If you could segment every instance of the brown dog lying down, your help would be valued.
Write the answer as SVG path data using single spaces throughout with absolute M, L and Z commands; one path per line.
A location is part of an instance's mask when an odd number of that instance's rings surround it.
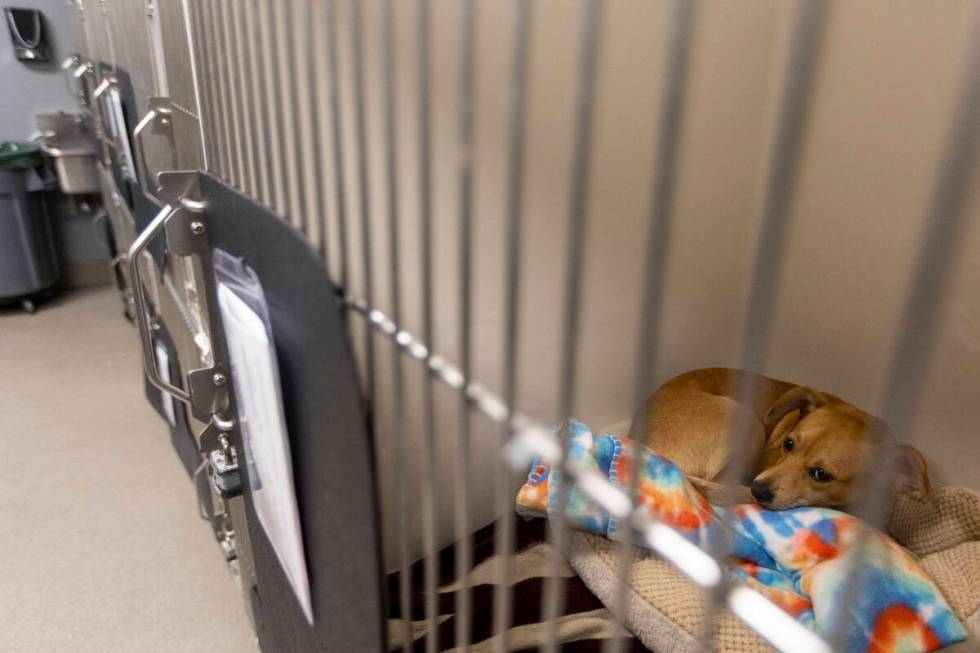
M 817 506 L 846 509 L 863 476 L 875 464 L 872 437 L 894 437 L 879 419 L 832 395 L 798 385 L 732 369 L 712 368 L 690 371 L 673 378 L 658 389 L 636 415 L 630 429 L 630 437 L 639 440 L 680 467 L 700 491 L 713 503 L 725 501 L 720 482 L 729 458 L 730 445 L 727 437 L 737 416 L 750 422 L 749 450 L 745 452 L 748 467 L 734 498 L 742 503 L 753 500 L 767 509 L 780 510 L 800 506 Z M 931 491 L 924 457 L 909 444 L 898 447 L 899 456 L 890 466 L 894 491 L 912 493 L 924 502 Z M 743 382 L 758 382 L 754 405 L 740 404 L 733 396 Z

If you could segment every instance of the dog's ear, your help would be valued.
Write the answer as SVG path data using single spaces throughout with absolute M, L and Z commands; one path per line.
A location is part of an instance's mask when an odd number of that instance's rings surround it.
M 902 494 L 906 494 L 924 503 L 928 501 L 932 493 L 931 485 L 924 456 L 913 446 L 906 444 L 900 444 L 895 449 L 895 454 L 889 466 L 895 477 L 895 492 Z
M 808 387 L 798 386 L 784 393 L 771 405 L 766 414 L 764 423 L 766 435 L 770 435 L 782 419 L 788 414 L 799 410 L 801 419 L 807 414 L 826 403 L 826 398 L 820 393 Z

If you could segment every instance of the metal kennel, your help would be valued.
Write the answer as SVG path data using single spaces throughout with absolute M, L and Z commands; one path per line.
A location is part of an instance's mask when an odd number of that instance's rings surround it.
M 412 614 L 411 562 L 421 554 L 427 632 L 438 633 L 439 548 L 456 539 L 456 569 L 471 569 L 471 533 L 496 517 L 499 564 L 493 615 L 493 650 L 510 650 L 514 484 L 534 456 L 547 461 L 612 516 L 628 523 L 633 541 L 621 547 L 621 589 L 612 608 L 622 618 L 627 606 L 626 576 L 638 541 L 685 573 L 708 596 L 699 640 L 710 649 L 716 613 L 725 606 L 782 651 L 831 651 L 840 643 L 822 640 L 752 590 L 727 583 L 720 562 L 633 507 L 633 498 L 591 471 L 567 463 L 568 429 L 549 427 L 578 413 L 583 381 L 583 321 L 595 293 L 586 283 L 586 248 L 601 219 L 594 214 L 598 158 L 614 137 L 597 129 L 597 114 L 627 88 L 648 103 L 631 120 L 649 126 L 652 157 L 625 165 L 649 187 L 632 207 L 639 275 L 632 380 L 619 388 L 634 407 L 654 388 L 683 155 L 682 139 L 691 105 L 690 80 L 703 2 L 670 0 L 659 3 L 436 0 L 357 2 L 320 0 L 70 0 L 80 52 L 64 66 L 101 139 L 101 185 L 124 302 L 140 333 L 151 399 L 168 421 L 175 446 L 200 491 L 201 507 L 240 582 L 263 651 L 376 650 L 414 639 L 409 620 L 387 622 L 386 571 L 399 571 L 399 614 Z M 312 608 L 305 615 L 260 521 L 246 470 L 226 326 L 219 307 L 218 250 L 243 261 L 262 282 L 276 347 Z M 964 229 L 980 140 L 980 2 L 962 3 L 971 25 L 941 156 L 900 318 L 899 339 L 877 410 L 901 438 L 908 433 Z M 827 0 L 796 0 L 784 6 L 784 59 L 775 74 L 773 120 L 757 133 L 766 158 L 751 273 L 735 367 L 765 370 L 773 334 L 773 317 L 793 224 L 793 204 L 830 12 L 839 6 Z M 522 300 L 528 256 L 536 256 L 548 233 L 527 234 L 531 214 L 548 209 L 562 228 L 545 292 L 556 298 L 550 316 Z M 522 400 L 524 361 L 547 339 L 556 341 L 557 387 L 554 404 Z M 658 48 L 645 77 L 620 86 L 603 81 L 610 50 L 642 35 Z M 544 650 L 559 650 L 564 577 L 553 554 L 543 603 Z M 881 472 L 864 482 L 861 516 L 874 525 L 885 520 L 885 477 Z M 468 571 L 457 588 L 456 646 L 465 651 L 472 613 Z M 529 178 L 528 157 L 555 154 L 568 168 Z M 529 125 L 564 124 L 555 141 L 534 140 Z M 567 546 L 567 523 L 557 519 L 549 535 L 555 552 Z M 540 320 L 548 333 L 521 344 L 531 322 Z M 486 281 L 488 241 L 495 242 L 492 284 Z M 561 96 L 545 116 L 538 94 Z M 528 197 L 545 185 L 556 206 Z M 439 651 L 438 637 L 428 635 L 415 646 Z M 735 423 L 732 442 L 747 437 L 749 424 Z M 491 299 L 498 307 L 491 319 L 476 314 Z M 855 572 L 848 592 L 861 592 L 862 574 Z M 495 120 L 491 135 L 479 130 L 481 120 Z M 748 461 L 733 465 L 730 483 Z

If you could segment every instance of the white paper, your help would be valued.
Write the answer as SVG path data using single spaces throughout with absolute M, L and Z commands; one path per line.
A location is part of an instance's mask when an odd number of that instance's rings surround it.
M 289 443 L 283 411 L 278 369 L 274 348 L 261 317 L 254 311 L 225 284 L 218 283 L 218 302 L 225 331 L 252 498 L 260 522 L 271 543 L 310 624 L 313 620 L 309 585 L 293 478 Z
M 171 383 L 170 365 L 170 360 L 168 352 L 162 343 L 156 343 L 154 348 L 156 356 L 157 366 L 161 379 L 167 383 Z M 161 392 L 162 407 L 168 424 L 172 427 L 176 427 L 176 420 L 174 402 L 174 398 L 167 392 Z
M 120 93 L 116 88 L 111 88 L 107 96 L 105 104 L 108 105 L 109 127 L 116 141 L 121 146 L 121 150 L 118 154 L 123 176 L 133 182 L 138 183 L 135 172 L 134 161 L 131 149 L 130 141 L 123 110 Z

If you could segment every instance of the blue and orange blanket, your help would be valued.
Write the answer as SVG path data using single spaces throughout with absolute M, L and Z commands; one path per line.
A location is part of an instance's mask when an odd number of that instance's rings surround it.
M 883 533 L 872 532 L 866 563 L 864 589 L 841 610 L 845 575 L 853 571 L 848 557 L 861 529 L 861 522 L 852 515 L 832 509 L 805 507 L 779 511 L 764 510 L 751 503 L 727 509 L 710 505 L 672 462 L 642 447 L 638 500 L 659 520 L 680 532 L 687 540 L 705 549 L 723 537 L 729 541 L 728 558 L 730 575 L 759 591 L 817 633 L 828 637 L 834 632 L 836 619 L 844 618 L 845 650 L 857 652 L 906 653 L 934 650 L 965 639 L 968 635 L 933 582 L 907 551 Z M 594 436 L 586 425 L 573 421 L 570 425 L 570 459 L 593 469 L 625 491 L 630 487 L 633 468 L 630 458 L 632 442 L 612 435 Z M 528 518 L 556 513 L 557 492 L 550 491 L 552 476 L 561 484 L 557 473 L 535 459 L 528 478 L 517 496 L 517 512 Z M 619 525 L 579 490 L 573 490 L 567 501 L 566 518 L 578 528 L 610 537 Z

